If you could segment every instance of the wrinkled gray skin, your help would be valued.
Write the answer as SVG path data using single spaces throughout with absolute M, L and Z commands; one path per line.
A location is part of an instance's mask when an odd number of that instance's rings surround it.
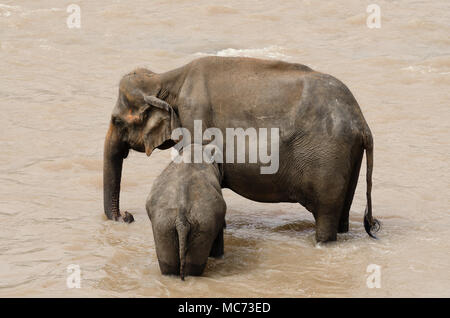
M 156 179 L 147 200 L 146 209 L 151 221 L 159 265 L 162 274 L 180 275 L 183 281 L 186 275 L 197 276 L 202 274 L 206 265 L 208 256 L 217 257 L 222 256 L 224 252 L 223 230 L 225 223 L 226 204 L 222 196 L 221 184 L 222 178 L 222 171 L 218 163 L 177 163 L 171 162 Z
M 336 240 L 337 232 L 348 232 L 349 212 L 357 183 L 364 150 L 367 157 L 367 206 L 364 218 L 365 229 L 370 236 L 378 227 L 378 222 L 372 218 L 371 192 L 373 159 L 373 142 L 371 132 L 353 95 L 345 85 L 334 77 L 317 72 L 304 65 L 239 57 L 203 57 L 170 72 L 157 74 L 145 69 L 139 69 L 123 77 L 120 83 L 118 100 L 112 114 L 110 127 L 105 141 L 104 162 L 104 206 L 106 215 L 111 219 L 132 221 L 132 215 L 119 212 L 119 198 L 122 163 L 130 148 L 150 155 L 154 148 L 166 149 L 176 143 L 169 137 L 173 128 L 185 127 L 193 134 L 194 120 L 203 120 L 203 130 L 209 127 L 218 127 L 225 134 L 225 128 L 267 128 L 278 127 L 280 132 L 279 169 L 276 174 L 260 174 L 261 164 L 224 163 L 222 188 L 228 188 L 249 199 L 261 202 L 297 202 L 313 213 L 316 221 L 316 241 L 321 242 Z

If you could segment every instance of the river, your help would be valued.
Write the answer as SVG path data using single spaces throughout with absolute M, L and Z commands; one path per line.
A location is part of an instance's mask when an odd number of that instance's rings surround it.
M 72 0 L 14 1 L 0 0 L 0 296 L 113 297 L 267 297 L 413 297 L 450 296 L 450 36 L 450 2 L 446 0 L 433 1 L 377 0 L 381 13 L 381 28 L 369 28 L 366 23 L 368 1 L 353 0 L 341 1 L 216 1 Z M 165 72 L 204 55 L 248 56 L 302 63 L 338 78 L 348 86 L 358 101 L 374 136 L 375 158 L 373 181 L 373 213 L 383 224 L 378 240 L 370 239 L 361 225 L 365 206 L 365 163 L 362 168 L 358 186 L 350 213 L 350 232 L 338 235 L 338 242 L 320 246 L 314 245 L 314 220 L 311 214 L 298 204 L 265 204 L 249 201 L 228 190 L 223 192 L 228 206 L 224 259 L 209 260 L 204 277 L 188 277 L 183 283 L 179 278 L 162 276 L 159 271 L 151 227 L 145 208 L 145 201 L 154 180 L 170 160 L 170 151 L 155 151 L 150 158 L 132 151 L 124 163 L 121 199 L 121 207 L 134 215 L 136 222 L 131 225 L 107 221 L 103 213 L 102 168 L 103 144 L 121 76 L 137 67 L 146 67 L 155 72 Z M 81 288 L 69 288 L 66 283 L 71 263 L 81 270 Z M 72 3 L 80 7 L 80 28 L 69 28 L 67 7 Z M 370 284 L 375 273 L 378 284 Z

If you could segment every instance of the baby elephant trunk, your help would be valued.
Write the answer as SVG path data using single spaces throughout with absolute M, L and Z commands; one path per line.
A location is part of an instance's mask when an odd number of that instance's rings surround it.
M 185 274 L 186 255 L 187 249 L 187 242 L 188 236 L 190 229 L 190 225 L 183 210 L 180 210 L 177 216 L 175 224 L 178 236 L 179 246 L 180 268 L 180 274 L 181 280 L 184 280 Z

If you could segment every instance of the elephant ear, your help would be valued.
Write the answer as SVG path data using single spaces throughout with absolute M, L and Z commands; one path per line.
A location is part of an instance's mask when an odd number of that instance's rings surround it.
M 173 130 L 181 126 L 180 121 L 178 116 L 172 107 L 168 103 L 161 99 L 155 96 L 148 95 L 144 97 L 144 101 L 149 105 L 155 107 L 164 111 L 167 119 L 167 123 L 164 126 L 156 127 L 147 135 L 145 142 L 146 153 L 149 157 L 153 150 L 153 149 L 159 146 L 166 141 L 171 139 L 171 135 Z

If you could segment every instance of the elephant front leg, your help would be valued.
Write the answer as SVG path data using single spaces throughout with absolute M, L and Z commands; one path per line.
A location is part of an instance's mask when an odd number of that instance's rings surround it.
M 213 243 L 209 256 L 212 257 L 216 258 L 220 257 L 224 255 L 224 238 L 223 227 L 219 232 L 214 242 Z
M 349 209 L 342 211 L 342 213 L 339 220 L 338 231 L 338 233 L 347 233 L 349 230 Z

